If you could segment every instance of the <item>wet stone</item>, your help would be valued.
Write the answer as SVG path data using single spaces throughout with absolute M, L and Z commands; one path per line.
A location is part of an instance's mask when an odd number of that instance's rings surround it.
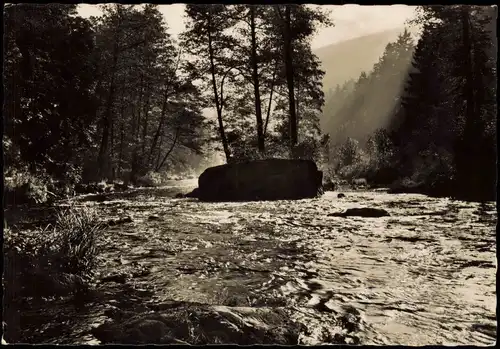
M 371 208 L 350 208 L 345 211 L 340 213 L 332 213 L 328 214 L 328 216 L 332 216 L 345 217 L 354 216 L 370 218 L 375 218 L 387 216 L 391 216 L 390 215 L 387 211 L 383 209 Z
M 129 277 L 129 275 L 124 273 L 117 273 L 119 274 L 114 274 L 108 275 L 102 278 L 101 279 L 102 282 L 114 282 L 123 284 L 126 283 L 126 282 Z
M 290 321 L 286 313 L 268 308 L 233 307 L 223 306 L 213 307 L 193 304 L 187 308 L 183 306 L 172 308 L 167 312 L 161 313 L 139 314 L 132 317 L 126 317 L 118 310 L 107 310 L 108 315 L 114 319 L 92 329 L 92 334 L 103 343 L 128 344 L 162 344 L 175 343 L 204 344 L 213 343 L 217 338 L 224 343 L 243 344 L 297 344 L 301 326 Z
M 129 223 L 132 223 L 133 221 L 132 217 L 128 216 L 123 218 L 117 219 L 112 219 L 107 222 L 108 226 L 112 226 Z

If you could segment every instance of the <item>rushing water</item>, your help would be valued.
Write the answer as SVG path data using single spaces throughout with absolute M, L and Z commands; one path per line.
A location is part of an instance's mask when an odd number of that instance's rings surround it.
M 339 317 L 348 314 L 355 317 L 357 324 L 351 331 L 360 344 L 399 344 L 403 345 L 462 344 L 484 345 L 494 343 L 496 336 L 496 208 L 493 203 L 479 204 L 413 194 L 394 195 L 383 192 L 347 192 L 345 198 L 337 198 L 337 193 L 328 192 L 320 198 L 296 201 L 230 203 L 202 203 L 192 199 L 172 199 L 169 186 L 162 190 L 151 190 L 129 198 L 98 203 L 76 200 L 78 205 L 95 205 L 107 219 L 129 216 L 133 222 L 110 227 L 103 236 L 99 287 L 103 301 L 89 309 L 67 337 L 51 338 L 57 343 L 96 342 L 87 334 L 88 328 L 104 321 L 103 312 L 110 306 L 136 311 L 171 300 L 194 302 L 217 305 L 262 307 L 285 306 L 293 319 L 306 325 L 308 330 L 299 337 L 302 344 L 325 343 L 325 333 L 337 326 Z M 373 207 L 386 209 L 391 216 L 381 218 L 337 217 L 327 215 L 354 207 Z M 184 187 L 177 190 L 188 191 L 190 183 L 183 183 Z

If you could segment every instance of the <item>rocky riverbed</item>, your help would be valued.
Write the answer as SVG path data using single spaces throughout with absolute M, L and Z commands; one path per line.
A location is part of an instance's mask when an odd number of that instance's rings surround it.
M 195 186 L 194 181 L 182 181 L 162 188 L 137 190 L 124 195 L 112 194 L 97 198 L 91 194 L 74 198 L 71 204 L 76 207 L 91 206 L 97 208 L 103 221 L 112 222 L 100 238 L 102 250 L 94 296 L 86 305 L 77 309 L 70 300 L 52 299 L 49 305 L 29 305 L 19 325 L 24 328 L 20 341 L 33 343 L 88 344 L 111 343 L 251 343 L 312 344 L 329 343 L 418 345 L 449 344 L 491 345 L 496 340 L 496 207 L 494 203 L 473 203 L 413 194 L 388 194 L 383 191 L 352 191 L 340 199 L 337 192 L 327 192 L 321 198 L 293 201 L 226 203 L 202 203 L 194 199 L 174 199 L 176 193 L 187 192 Z M 378 217 L 339 217 L 331 214 L 359 207 L 381 208 L 390 215 Z

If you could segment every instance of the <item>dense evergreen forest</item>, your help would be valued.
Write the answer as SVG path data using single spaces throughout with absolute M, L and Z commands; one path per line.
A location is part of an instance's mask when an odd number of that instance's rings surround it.
M 494 199 L 496 194 L 496 35 L 496 7 L 455 5 L 457 6 L 421 6 L 413 23 L 423 26 L 421 36 L 416 43 L 408 31 L 402 32 L 397 41 L 388 44 L 384 53 L 371 72 L 362 72 L 357 81 L 351 80 L 327 93 L 323 116 L 330 136 L 330 167 L 332 173 L 348 178 L 365 177 L 371 182 L 386 186 L 391 185 L 402 191 L 414 191 L 474 200 Z M 333 120 L 340 126 L 333 130 L 327 123 Z
M 436 195 L 451 195 L 467 199 L 493 199 L 496 185 L 496 9 L 483 6 L 421 6 L 416 20 L 424 29 L 417 43 L 406 33 L 389 45 L 373 70 L 325 95 L 322 91 L 323 70 L 311 47 L 311 39 L 318 28 L 332 24 L 327 13 L 319 9 L 297 4 L 265 6 L 237 5 L 186 5 L 187 27 L 177 41 L 173 39 L 157 5 L 102 5 L 103 16 L 86 19 L 77 16 L 76 4 L 9 4 L 4 9 L 4 174 L 7 190 L 27 193 L 37 202 L 71 191 L 77 183 L 119 180 L 138 185 L 145 177 L 161 180 L 162 174 L 203 169 L 215 151 L 222 151 L 227 162 L 272 157 L 314 159 L 330 178 L 366 177 L 373 185 L 400 185 Z M 319 122 L 322 117 L 343 119 L 342 127 L 322 135 Z M 207 117 L 207 110 L 215 110 L 215 117 Z M 385 107 L 373 109 L 373 100 Z

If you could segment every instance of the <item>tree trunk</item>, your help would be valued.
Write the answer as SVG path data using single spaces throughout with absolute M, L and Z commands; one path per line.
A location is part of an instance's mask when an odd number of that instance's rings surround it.
M 257 50 L 256 33 L 255 12 L 255 5 L 250 5 L 250 18 L 251 40 L 251 52 L 252 74 L 253 83 L 254 89 L 255 107 L 257 127 L 258 148 L 259 152 L 263 154 L 265 152 L 265 148 L 263 128 L 263 123 L 261 105 L 260 93 L 259 86 L 258 65 Z
M 160 151 L 163 144 L 163 134 L 161 134 L 159 138 L 158 147 L 158 151 L 156 157 L 155 164 L 155 168 L 158 168 L 160 163 L 161 151 Z
M 132 167 L 130 176 L 131 178 L 131 183 L 135 184 L 140 172 L 142 167 L 140 162 L 138 153 L 139 151 L 140 141 L 139 137 L 140 133 L 141 117 L 141 108 L 143 93 L 142 83 L 143 81 L 143 76 L 141 75 L 140 85 L 140 90 L 138 98 L 138 102 L 137 115 L 134 119 L 135 119 L 132 132 L 134 132 L 134 141 L 132 159 Z M 135 111 L 135 106 L 133 106 L 133 110 Z
M 120 147 L 119 151 L 118 170 L 118 177 L 121 178 L 122 170 L 123 155 L 124 137 L 124 130 L 123 123 L 121 123 L 120 128 Z M 123 116 L 123 112 L 122 110 L 122 114 Z
M 294 72 L 292 56 L 292 48 L 291 25 L 291 10 L 290 5 L 285 5 L 285 22 L 283 35 L 284 39 L 284 57 L 285 63 L 287 84 L 288 90 L 289 110 L 290 144 L 292 150 L 297 143 L 297 121 L 295 105 L 294 84 Z
M 296 113 L 297 123 L 296 121 L 297 129 L 297 142 L 299 141 L 298 136 L 299 130 L 298 132 L 298 127 L 299 121 L 301 117 L 300 110 L 299 106 L 300 106 L 299 102 L 301 94 L 300 93 L 300 81 L 297 80 L 296 83 L 296 95 L 295 93 L 296 99 L 295 98 L 296 104 Z
M 135 131 L 135 137 L 136 145 L 138 148 L 139 144 L 139 141 L 141 121 L 141 117 L 143 94 L 144 90 L 142 85 L 143 83 L 143 76 L 141 75 L 139 86 L 139 93 L 137 105 L 137 115 Z
M 135 107 L 136 106 L 132 105 L 131 110 L 132 115 L 131 118 L 131 128 L 129 129 L 129 133 L 131 133 L 131 138 L 133 143 L 132 147 L 131 162 L 131 167 L 128 181 L 135 185 L 136 183 L 137 176 L 136 175 L 137 171 L 136 156 L 135 134 L 136 124 L 137 120 L 135 111 Z
M 142 143 L 142 157 L 144 160 L 146 153 L 145 155 L 147 133 L 148 127 L 148 116 L 149 111 L 150 97 L 149 93 L 150 93 L 149 87 L 148 85 L 146 92 L 147 95 L 143 113 L 144 114 L 143 119 L 143 123 L 142 128 L 143 126 Z
M 116 165 L 115 158 L 117 150 L 116 143 L 116 137 L 117 137 L 116 133 L 118 132 L 117 127 L 116 119 L 114 117 L 112 121 L 111 119 L 110 130 L 110 156 L 112 172 L 112 177 L 113 181 L 115 179 L 116 169 Z M 124 92 L 122 91 L 120 98 L 120 120 L 123 121 L 124 107 Z
M 165 120 L 168 102 L 168 87 L 166 87 L 167 89 L 165 90 L 160 117 L 159 123 L 152 141 L 149 153 L 149 162 L 151 162 L 153 158 L 153 153 L 155 149 L 163 127 Z
M 176 129 L 175 135 L 173 141 L 173 142 L 166 154 L 163 158 L 160 164 L 157 166 L 156 171 L 159 171 L 163 166 L 168 157 L 171 153 L 175 147 L 178 139 L 179 133 L 179 129 Z
M 466 108 L 466 126 L 474 121 L 475 104 L 474 87 L 474 71 L 473 67 L 471 33 L 470 21 L 468 11 L 465 7 L 462 12 L 463 36 L 464 57 L 465 75 L 466 80 L 465 87 L 465 96 L 467 105 Z M 470 129 L 470 128 L 466 127 L 465 130 Z
M 474 84 L 474 71 L 472 53 L 472 44 L 470 18 L 467 7 L 463 6 L 461 17 L 462 26 L 463 62 L 465 83 L 464 88 L 464 95 L 466 103 L 466 110 L 464 130 L 462 135 L 459 139 L 459 145 L 457 150 L 456 159 L 458 185 L 461 186 L 467 197 L 474 195 L 474 191 L 480 186 L 477 165 L 476 167 L 477 153 L 475 148 L 478 138 L 476 115 Z
M 109 132 L 111 121 L 112 113 L 112 107 L 114 98 L 115 88 L 115 77 L 118 58 L 118 44 L 119 43 L 115 42 L 115 46 L 113 52 L 113 62 L 111 75 L 110 88 L 107 99 L 105 112 L 103 116 L 102 123 L 103 130 L 98 158 L 98 178 L 101 179 L 105 173 L 106 169 L 106 158 L 108 150 L 109 138 Z
M 113 169 L 114 155 L 114 135 L 115 137 L 114 126 L 115 122 L 114 121 L 114 117 L 110 122 L 110 165 L 111 169 Z M 112 176 L 113 178 L 113 175 Z
M 157 144 L 159 138 L 161 134 L 165 120 L 167 107 L 168 106 L 169 90 L 170 85 L 176 73 L 179 66 L 181 55 L 181 50 L 179 50 L 177 63 L 171 79 L 168 80 L 165 84 L 165 89 L 160 118 L 157 129 L 153 138 L 148 158 L 148 162 L 151 163 L 153 160 L 153 153 Z
M 275 68 L 273 72 L 273 76 L 271 86 L 269 99 L 266 118 L 264 129 L 264 138 L 267 133 L 268 121 L 269 123 L 271 108 L 272 103 L 274 88 L 275 80 L 278 67 L 278 61 L 276 61 L 275 66 Z
M 208 35 L 208 42 L 210 65 L 210 69 L 212 78 L 212 82 L 214 97 L 216 105 L 218 123 L 219 129 L 219 133 L 223 147 L 226 158 L 227 163 L 231 162 L 231 156 L 229 147 L 227 139 L 225 134 L 222 116 L 222 104 L 219 98 L 216 80 L 216 76 L 214 60 L 214 53 L 212 40 L 211 29 L 211 22 L 209 22 Z

